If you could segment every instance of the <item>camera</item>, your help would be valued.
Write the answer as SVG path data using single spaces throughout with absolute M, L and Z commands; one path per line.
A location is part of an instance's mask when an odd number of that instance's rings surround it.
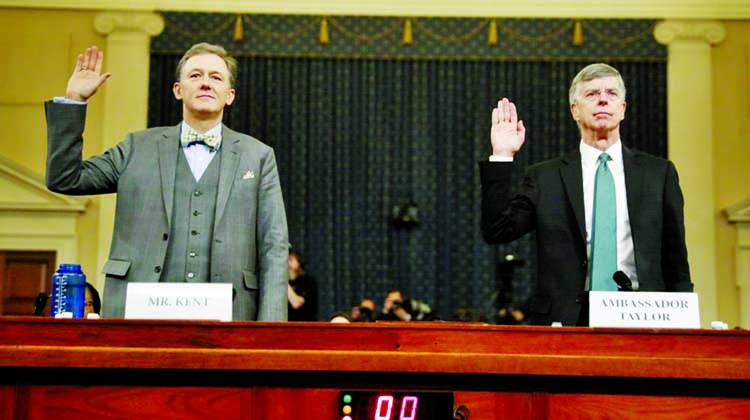
M 426 316 L 432 312 L 430 305 L 424 302 L 414 299 L 404 299 L 402 300 L 398 300 L 393 302 L 393 309 L 402 308 L 411 316 L 413 320 L 423 320 Z
M 376 314 L 372 309 L 365 307 L 359 307 L 358 312 L 358 316 L 352 321 L 357 322 L 374 322 L 376 318 Z

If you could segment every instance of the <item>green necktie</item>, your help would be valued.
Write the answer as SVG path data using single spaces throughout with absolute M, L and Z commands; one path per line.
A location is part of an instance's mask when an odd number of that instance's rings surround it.
M 616 203 L 615 189 L 613 177 L 606 162 L 612 159 L 608 154 L 602 153 L 598 158 L 599 164 L 596 172 L 592 226 L 591 251 L 591 290 L 600 291 L 616 291 L 617 287 L 612 277 L 617 269 Z

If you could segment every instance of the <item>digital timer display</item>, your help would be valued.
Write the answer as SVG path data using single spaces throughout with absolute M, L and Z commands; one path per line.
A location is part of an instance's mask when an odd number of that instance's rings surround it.
M 454 397 L 452 392 L 426 391 L 413 392 L 403 391 L 382 391 L 353 390 L 349 391 L 340 391 L 339 396 L 340 408 L 338 420 L 428 420 L 453 419 L 453 411 Z

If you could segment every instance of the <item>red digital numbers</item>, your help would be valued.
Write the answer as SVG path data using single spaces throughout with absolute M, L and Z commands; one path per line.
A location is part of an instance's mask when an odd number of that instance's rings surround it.
M 382 395 L 377 398 L 376 410 L 375 410 L 373 420 L 392 420 L 393 409 L 395 404 L 394 397 L 390 395 Z M 398 401 L 400 405 L 400 410 L 398 420 L 416 420 L 417 416 L 418 398 L 415 396 L 405 396 Z
M 402 401 L 401 410 L 399 420 L 416 420 L 416 415 L 418 402 L 418 398 L 414 396 L 405 396 Z M 410 413 L 407 415 L 406 413 Z
M 377 403 L 375 413 L 374 420 L 391 420 L 391 416 L 394 400 L 393 396 L 378 396 Z

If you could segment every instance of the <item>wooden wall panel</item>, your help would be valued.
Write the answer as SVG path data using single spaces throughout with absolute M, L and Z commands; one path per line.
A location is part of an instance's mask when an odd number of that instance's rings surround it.
M 14 386 L 4 385 L 0 385 L 0 420 L 16 420 L 17 418 L 15 410 L 16 404 L 16 395 Z

